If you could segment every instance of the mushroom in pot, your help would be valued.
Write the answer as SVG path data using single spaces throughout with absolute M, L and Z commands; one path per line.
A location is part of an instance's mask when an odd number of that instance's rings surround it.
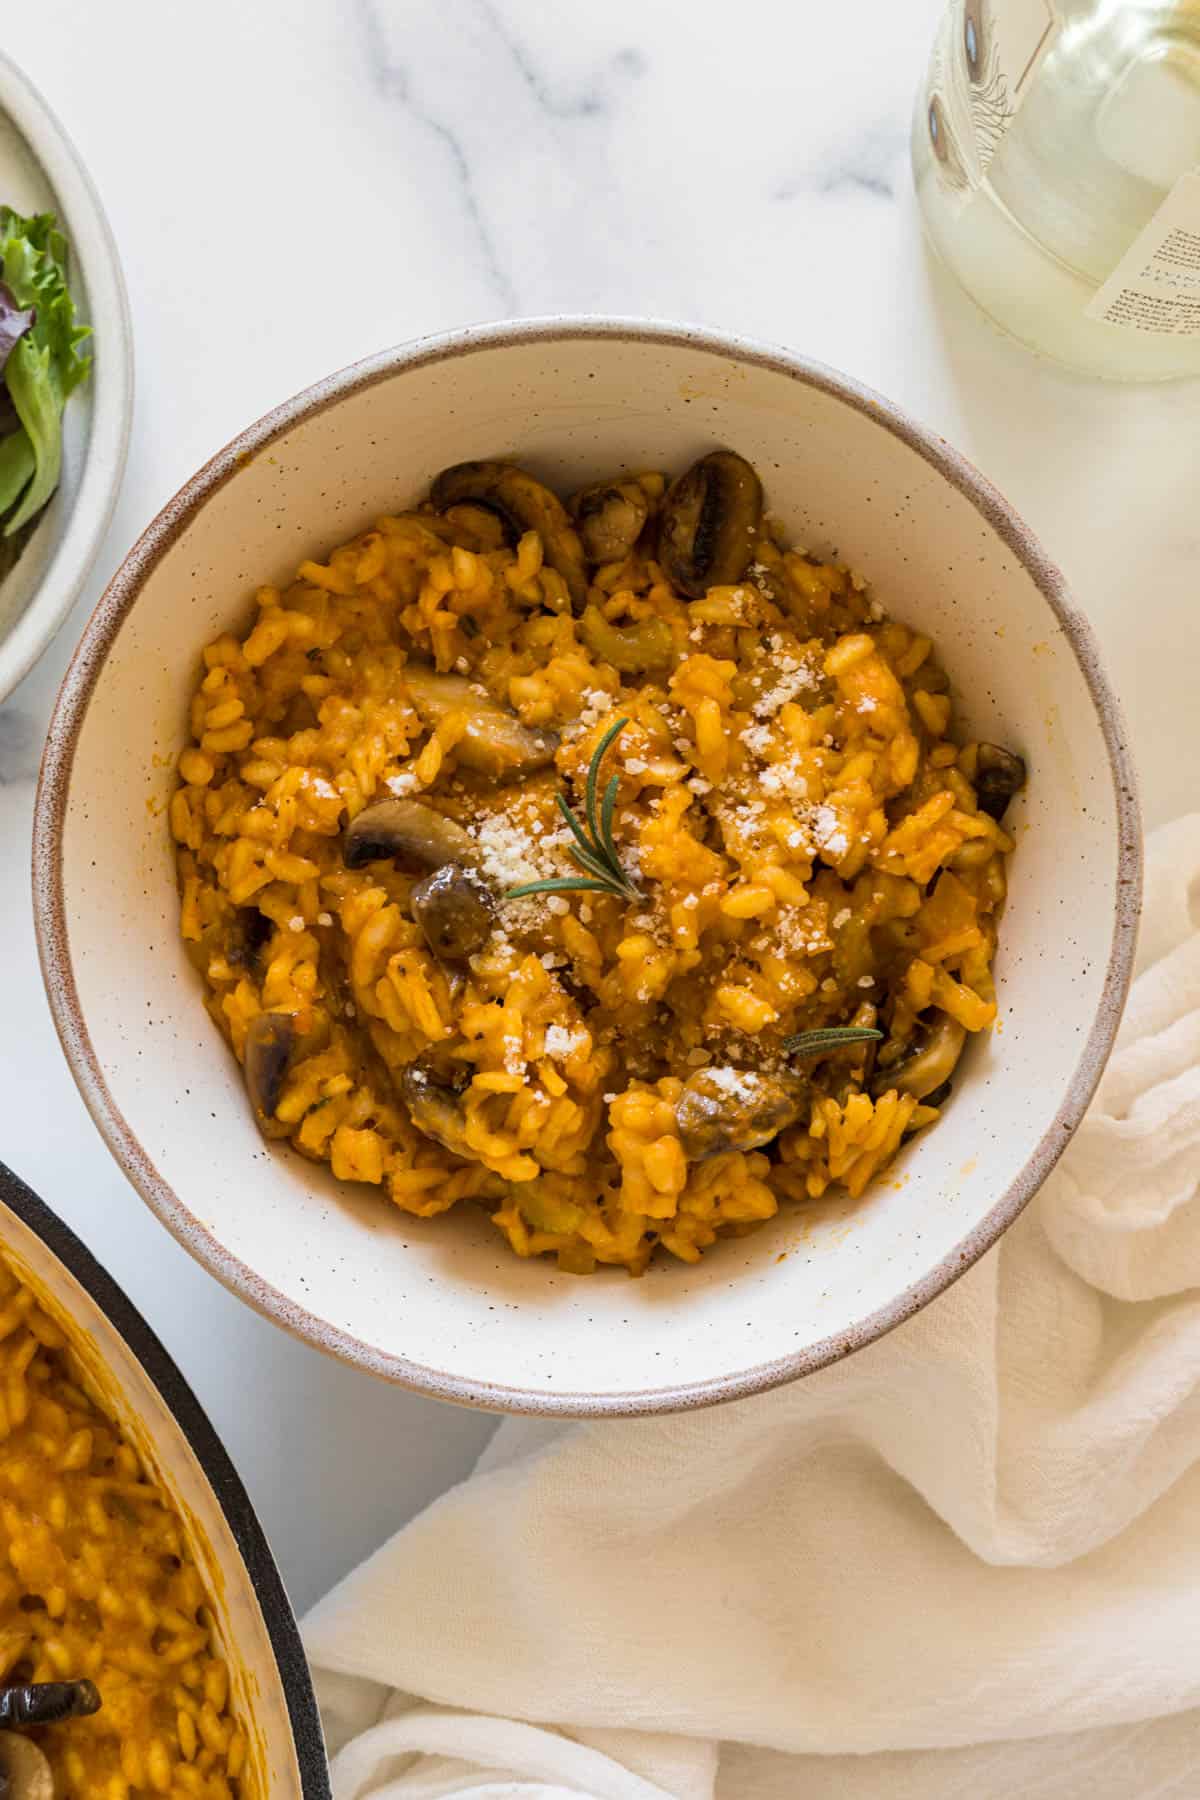
M 623 560 L 633 548 L 649 516 L 649 504 L 646 492 L 635 482 L 594 484 L 579 491 L 569 500 L 569 509 L 576 523 L 585 553 L 592 563 L 604 564 Z
M 403 871 L 429 873 L 453 861 L 465 867 L 475 867 L 481 858 L 477 844 L 462 825 L 423 802 L 402 798 L 389 798 L 372 803 L 355 816 L 343 831 L 343 859 L 348 869 L 357 869 L 377 861 L 391 860 Z
M 92 1716 L 101 1709 L 101 1696 L 91 1680 L 24 1683 L 6 1683 L 0 1686 L 0 1733 L 53 1724 L 69 1719 Z
M 659 528 L 658 559 L 672 584 L 693 598 L 703 598 L 711 587 L 736 583 L 742 578 L 753 556 L 762 514 L 763 495 L 760 480 L 751 465 L 731 451 L 716 451 L 698 461 L 672 484 L 663 504 Z
M 1001 820 L 1012 797 L 1024 787 L 1026 780 L 1026 767 L 1022 758 L 994 744 L 982 742 L 977 746 L 976 773 L 974 783 L 979 810 L 997 821 Z
M 923 1101 L 947 1085 L 960 1057 L 966 1038 L 966 1031 L 960 1023 L 944 1013 L 938 1013 L 920 1028 L 909 1051 L 889 1066 L 883 1066 L 882 1059 L 871 1084 L 871 1091 L 875 1098 L 893 1089 Z
M 50 1765 L 44 1753 L 31 1739 L 14 1734 L 0 1737 L 0 1800 L 55 1800 L 56 1790 Z
M 462 962 L 483 946 L 491 933 L 496 911 L 496 901 L 479 877 L 457 862 L 447 862 L 417 883 L 410 896 L 411 911 L 432 952 L 443 961 Z
M 560 500 L 546 486 L 516 466 L 499 461 L 468 461 L 443 470 L 431 486 L 431 500 L 439 512 L 466 503 L 485 507 L 500 517 L 515 540 L 531 529 L 540 535 L 546 563 L 563 578 L 576 613 L 586 604 L 588 581 L 582 542 Z
M 0 1687 L 0 1800 L 55 1800 L 55 1786 L 50 1765 L 42 1750 L 21 1732 L 26 1728 L 52 1725 L 68 1719 L 92 1716 L 101 1708 L 101 1697 L 91 1680 L 32 1683 L 6 1683 Z
M 413 706 L 424 724 L 433 728 L 453 711 L 467 714 L 466 731 L 454 750 L 460 765 L 498 780 L 523 777 L 551 763 L 561 740 L 553 730 L 525 726 L 517 716 L 490 697 L 481 687 L 462 676 L 437 672 L 426 664 L 411 661 L 404 669 L 404 681 Z
M 723 1066 L 710 1066 L 697 1071 L 685 1083 L 676 1105 L 676 1121 L 684 1154 L 692 1162 L 729 1150 L 749 1151 L 768 1143 L 799 1117 L 808 1095 L 807 1083 L 799 1076 L 775 1076 Z

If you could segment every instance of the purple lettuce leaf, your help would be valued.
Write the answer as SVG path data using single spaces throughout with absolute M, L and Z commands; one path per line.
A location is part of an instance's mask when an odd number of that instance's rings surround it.
M 11 289 L 0 280 L 0 373 L 13 348 L 36 322 L 36 307 L 20 308 Z M 19 428 L 20 420 L 6 385 L 0 380 L 0 437 Z

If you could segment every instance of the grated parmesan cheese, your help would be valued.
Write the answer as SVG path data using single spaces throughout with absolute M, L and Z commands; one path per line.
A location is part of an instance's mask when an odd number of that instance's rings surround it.
M 844 856 L 849 848 L 849 842 L 840 825 L 837 814 L 831 806 L 819 805 L 811 810 L 811 828 L 818 847 L 838 857 Z
M 569 1030 L 561 1025 L 553 1024 L 546 1029 L 544 1043 L 547 1056 L 561 1061 L 585 1044 L 587 1034 L 580 1030 Z

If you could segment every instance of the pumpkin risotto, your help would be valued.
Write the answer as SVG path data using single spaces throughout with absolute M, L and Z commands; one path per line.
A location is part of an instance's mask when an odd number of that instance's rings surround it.
M 519 467 L 476 461 L 444 471 L 419 509 L 383 519 L 322 561 L 303 561 L 288 588 L 261 587 L 251 629 L 208 646 L 169 818 L 178 847 L 183 935 L 204 978 L 211 1012 L 241 1062 L 260 1129 L 423 1218 L 475 1200 L 520 1256 L 550 1253 L 574 1273 L 613 1263 L 641 1273 L 658 1246 L 684 1261 L 839 1182 L 856 1197 L 909 1135 L 935 1122 L 965 1040 L 996 1019 L 992 964 L 1011 842 L 999 820 L 1025 775 L 1019 756 L 956 736 L 948 681 L 929 640 L 891 617 L 854 572 L 788 547 L 763 511 L 757 473 L 733 452 L 715 451 L 669 484 L 659 473 L 601 483 L 563 502 Z
M 69 1325 L 48 1313 L 4 1259 L 0 1258 L 0 1710 L 0 1793 L 48 1795 L 46 1760 L 57 1800 L 147 1800 L 162 1794 L 197 1800 L 244 1800 L 259 1791 L 247 1759 L 247 1735 L 231 1709 L 228 1670 L 214 1631 L 206 1588 L 173 1505 L 111 1418 L 107 1404 L 72 1347 Z M 11 1725 L 33 1726 L 29 1740 L 13 1738 Z

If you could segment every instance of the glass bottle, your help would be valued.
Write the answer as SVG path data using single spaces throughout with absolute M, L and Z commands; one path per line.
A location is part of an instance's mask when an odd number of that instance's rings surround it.
M 929 237 L 945 263 L 996 324 L 1030 346 L 1087 372 L 1114 379 L 1159 380 L 1200 374 L 1200 0 L 950 0 L 913 118 L 912 155 L 916 188 Z

